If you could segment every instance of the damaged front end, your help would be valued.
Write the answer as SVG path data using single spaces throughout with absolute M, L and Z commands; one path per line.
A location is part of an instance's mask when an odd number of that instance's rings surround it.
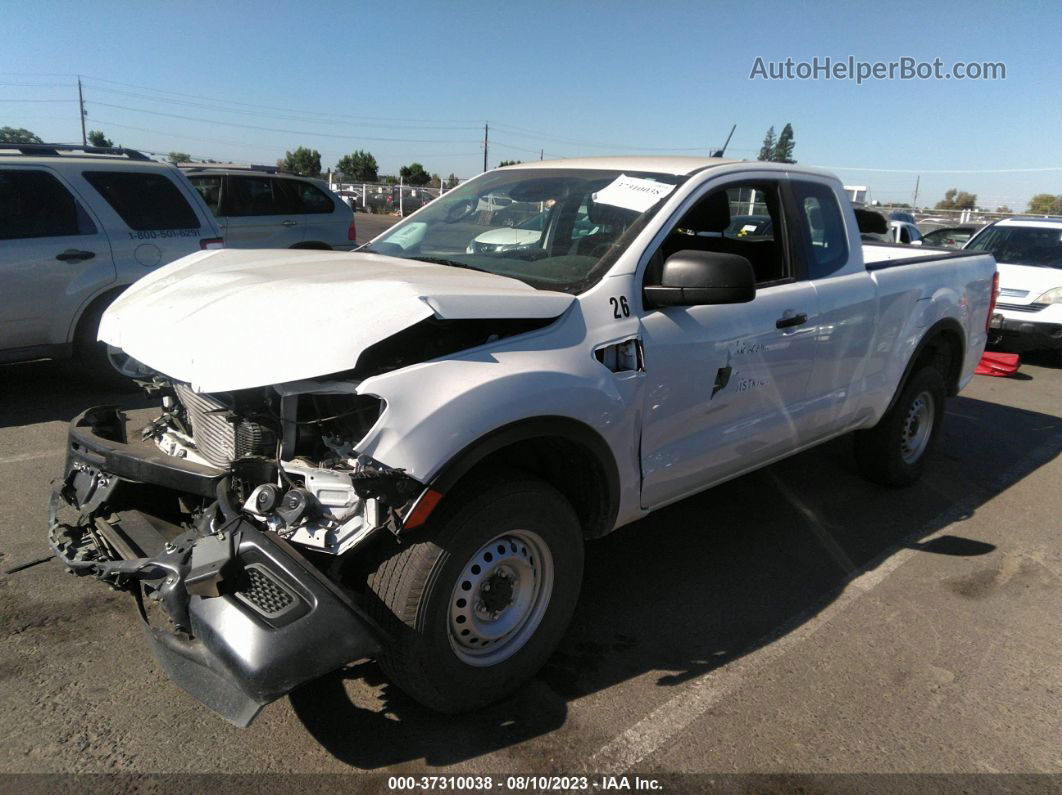
M 132 423 L 114 406 L 86 410 L 70 424 L 65 475 L 54 483 L 49 506 L 49 542 L 57 556 L 74 572 L 95 577 L 135 595 L 155 655 L 166 672 L 189 693 L 236 725 L 247 726 L 265 705 L 305 682 L 355 660 L 377 654 L 382 633 L 360 607 L 358 591 L 343 577 L 352 553 L 378 531 L 399 533 L 425 487 L 409 476 L 358 453 L 355 446 L 382 414 L 381 400 L 356 394 L 356 383 L 342 380 L 305 382 L 212 395 L 196 393 L 188 385 L 158 377 L 145 386 L 162 398 L 163 412 L 145 425 Z M 155 618 L 155 603 L 166 617 Z

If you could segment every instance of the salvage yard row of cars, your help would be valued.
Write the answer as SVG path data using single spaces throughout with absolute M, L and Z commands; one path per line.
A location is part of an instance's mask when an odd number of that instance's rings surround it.
M 1001 311 L 1054 319 L 1062 306 L 1061 222 L 1012 220 L 990 226 L 958 251 L 863 240 L 888 231 L 883 217 L 854 209 L 835 176 L 799 165 L 671 157 L 614 157 L 520 164 L 484 173 L 432 202 L 353 252 L 214 248 L 227 210 L 246 200 L 226 183 L 240 173 L 202 173 L 198 192 L 173 170 L 159 171 L 196 218 L 195 234 L 130 239 L 178 241 L 193 253 L 140 276 L 99 314 L 97 338 L 160 404 L 149 422 L 134 423 L 113 405 L 88 408 L 70 424 L 66 463 L 48 503 L 48 543 L 66 567 L 148 599 L 149 644 L 166 673 L 192 696 L 234 724 L 245 726 L 269 703 L 305 682 L 357 659 L 374 657 L 395 683 L 419 702 L 446 713 L 473 709 L 504 697 L 533 675 L 553 652 L 574 611 L 582 580 L 583 544 L 676 501 L 839 436 L 851 433 L 861 473 L 874 482 L 899 488 L 919 479 L 941 430 L 945 401 L 969 383 L 991 333 L 1017 332 Z M 44 157 L 94 173 L 136 158 L 111 154 L 75 157 L 56 153 Z M 66 231 L 81 230 L 81 200 L 94 186 L 83 172 L 70 181 Z M 269 202 L 288 201 L 287 186 L 262 185 Z M 1001 273 L 1013 302 L 1011 310 L 996 304 Z M 75 243 L 49 240 L 59 254 Z

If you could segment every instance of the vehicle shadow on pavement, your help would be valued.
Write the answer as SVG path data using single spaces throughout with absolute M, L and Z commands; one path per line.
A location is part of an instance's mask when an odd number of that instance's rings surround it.
M 858 475 L 849 438 L 842 438 L 669 507 L 588 546 L 582 594 L 576 616 L 559 649 L 536 678 L 508 701 L 466 716 L 443 716 L 420 707 L 390 684 L 384 684 L 377 705 L 355 705 L 344 682 L 361 676 L 378 685 L 385 681 L 375 664 L 359 665 L 306 686 L 290 697 L 297 715 L 317 741 L 339 759 L 355 767 L 372 769 L 422 758 L 431 766 L 467 760 L 558 729 L 565 721 L 570 703 L 648 674 L 659 687 L 675 687 L 770 644 L 800 626 L 830 604 L 853 578 L 880 565 L 903 547 L 934 555 L 983 556 L 988 562 L 1000 554 L 992 544 L 961 536 L 961 523 L 985 503 L 1062 453 L 1062 418 L 963 397 L 950 401 L 943 432 L 923 480 L 909 489 L 891 490 L 868 483 Z M 957 522 L 950 535 L 923 539 Z M 939 585 L 966 595 L 952 582 Z
M 535 679 L 510 699 L 466 715 L 445 715 L 423 707 L 392 685 L 374 662 L 364 662 L 326 676 L 291 693 L 290 700 L 295 713 L 318 742 L 337 758 L 359 768 L 374 769 L 403 763 L 412 759 L 424 759 L 430 766 L 445 766 L 517 744 L 560 728 L 567 718 L 567 701 L 544 682 Z M 362 706 L 353 704 L 346 687 L 347 680 L 359 680 L 372 687 L 382 686 L 379 704 Z
M 124 408 L 143 408 L 152 404 L 131 381 L 128 389 L 120 391 L 97 383 L 70 361 L 38 361 L 20 364 L 0 365 L 0 428 L 54 421 L 68 421 L 87 408 L 98 405 L 117 404 Z

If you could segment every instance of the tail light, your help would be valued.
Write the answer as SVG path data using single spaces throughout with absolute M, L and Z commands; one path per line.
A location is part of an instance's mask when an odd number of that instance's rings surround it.
M 356 232 L 356 221 L 353 216 L 348 227 L 347 233 L 347 237 L 349 241 L 356 241 L 357 237 Z
M 985 328 L 987 333 L 990 329 L 991 320 L 995 310 L 998 296 L 999 294 L 999 273 L 997 270 L 993 276 L 989 309 L 987 315 Z
M 200 240 L 200 248 L 203 250 L 222 249 L 224 246 L 224 242 L 223 238 L 204 238 Z

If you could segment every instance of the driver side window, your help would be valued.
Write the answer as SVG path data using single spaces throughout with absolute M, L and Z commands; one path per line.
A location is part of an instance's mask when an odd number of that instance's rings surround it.
M 778 184 L 770 182 L 755 182 L 714 189 L 696 202 L 674 226 L 652 259 L 646 274 L 645 284 L 657 284 L 664 260 L 681 250 L 696 250 L 740 255 L 751 263 L 759 287 L 787 279 L 792 275 L 782 242 L 783 234 Z

